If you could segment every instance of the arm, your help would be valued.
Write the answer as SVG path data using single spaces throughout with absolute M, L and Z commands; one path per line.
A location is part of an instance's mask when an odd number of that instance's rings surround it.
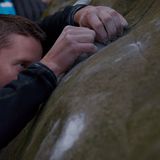
M 91 6 L 89 5 L 77 11 L 74 15 L 74 20 L 79 26 L 86 27 L 92 29 L 96 32 L 96 41 L 102 43 L 107 44 L 108 41 L 112 41 L 123 35 L 124 29 L 126 29 L 128 25 L 128 24 L 125 18 L 119 13 L 113 9 L 109 7 L 105 6 Z
M 51 48 L 53 44 L 57 39 L 65 27 L 65 26 L 70 25 L 75 25 L 74 20 L 74 15 L 77 11 L 86 6 L 87 5 L 78 5 L 74 6 L 68 6 L 62 11 L 57 12 L 54 14 L 43 19 L 43 20 L 38 23 L 41 28 L 46 34 L 47 36 L 45 44 L 45 52 L 46 52 Z
M 46 55 L 42 58 L 41 63 L 36 63 L 30 66 L 19 74 L 17 80 L 12 82 L 4 87 L 5 88 L 0 89 L 0 148 L 1 148 L 8 144 L 25 126 L 33 117 L 38 109 L 40 104 L 46 101 L 49 96 L 54 89 L 56 85 L 56 76 L 66 71 L 69 66 L 73 64 L 74 60 L 82 53 L 86 51 L 87 52 L 95 52 L 96 49 L 93 43 L 95 36 L 95 32 L 87 28 L 80 27 L 76 27 L 68 26 L 63 31 L 53 46 Z
M 66 7 L 63 11 L 58 12 L 52 16 L 46 17 L 43 21 L 39 23 L 41 28 L 44 30 L 47 35 L 47 39 L 48 39 L 46 43 L 47 44 L 47 48 L 50 48 L 56 40 L 64 28 L 64 27 L 68 25 L 84 27 L 90 28 L 96 32 L 96 41 L 106 44 L 108 41 L 113 40 L 122 35 L 124 30 L 128 25 L 128 24 L 124 17 L 119 13 L 113 9 L 109 7 L 103 6 L 93 6 L 81 4 L 78 4 L 78 5 Z
M 56 76 L 66 71 L 69 66 L 72 65 L 77 57 L 84 53 L 96 53 L 96 47 L 94 44 L 95 38 L 102 42 L 108 40 L 108 36 L 112 37 L 122 31 L 124 27 L 128 24 L 119 14 L 111 9 L 107 8 L 103 8 L 103 14 L 101 11 L 101 7 L 96 7 L 88 6 L 79 10 L 74 17 L 75 22 L 82 27 L 77 27 L 69 26 L 64 28 L 61 34 L 47 54 L 46 54 L 40 62 L 48 67 L 43 66 L 39 67 L 35 64 L 30 66 L 27 70 L 23 71 L 19 76 L 18 80 L 11 83 L 4 88 L 0 90 L 0 149 L 4 146 L 17 135 L 20 131 L 34 115 L 37 110 L 39 105 L 46 100 L 51 93 L 55 87 L 56 79 L 52 71 L 54 72 Z M 63 27 L 67 24 L 65 18 L 68 14 L 68 11 L 64 17 L 61 12 L 57 14 L 57 18 L 53 17 L 48 17 L 45 23 L 44 22 L 40 25 L 48 34 L 52 33 L 58 34 L 55 37 L 51 34 L 50 39 L 52 36 L 56 39 L 58 35 L 61 31 Z M 99 27 L 103 30 L 100 30 L 106 33 L 104 38 L 99 32 Z M 97 19 L 97 22 L 104 22 L 102 23 L 98 23 L 98 27 L 95 19 Z M 98 20 L 99 15 L 103 21 Z M 108 15 L 114 14 L 113 18 Z M 115 27 L 112 28 L 111 27 L 114 23 Z M 30 101 L 25 101 L 27 97 Z M 61 17 L 59 21 L 58 19 L 59 15 Z M 52 27 L 56 24 L 54 30 Z M 71 15 L 74 13 L 72 9 Z M 109 19 L 105 17 L 106 14 Z M 119 21 L 115 21 L 116 18 Z M 62 23 L 64 19 L 65 23 Z M 58 24 L 60 28 L 58 30 Z M 85 13 L 85 16 L 82 15 Z M 101 16 L 98 14 L 101 13 Z M 113 28 L 115 28 L 113 32 Z M 109 35 L 107 34 L 109 31 Z M 50 68 L 50 70 L 46 68 Z M 57 33 L 56 28 L 58 31 Z
M 25 126 L 33 117 L 38 109 L 40 104 L 46 101 L 49 96 L 56 86 L 56 78 L 54 74 L 48 68 L 43 65 L 39 63 L 37 63 L 32 65 L 27 69 L 21 73 L 20 72 L 19 76 L 17 80 L 12 82 L 8 85 L 1 89 L 0 90 L 0 149 L 8 144 Z

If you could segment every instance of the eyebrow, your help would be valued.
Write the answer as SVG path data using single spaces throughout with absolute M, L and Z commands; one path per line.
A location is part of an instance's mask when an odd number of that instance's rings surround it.
M 33 64 L 31 63 L 35 63 L 29 60 L 26 60 L 20 59 L 16 61 L 15 64 L 22 63 L 28 65 Z

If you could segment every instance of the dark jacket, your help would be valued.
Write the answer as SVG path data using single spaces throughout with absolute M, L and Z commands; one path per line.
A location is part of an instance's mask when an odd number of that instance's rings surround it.
M 44 65 L 40 63 L 36 63 L 31 65 L 24 71 L 20 73 L 17 80 L 13 81 L 0 90 L 0 149 L 7 145 L 26 125 L 34 116 L 38 110 L 40 104 L 46 101 L 56 86 L 56 77 L 52 71 Z M 39 25 L 46 33 L 48 37 L 47 42 L 47 50 L 51 46 L 58 37 L 62 31 L 65 26 L 69 24 L 73 24 L 72 15 L 75 11 L 79 9 L 77 5 L 76 7 L 68 7 L 64 9 L 64 11 L 59 12 L 52 16 L 48 17 L 42 21 Z

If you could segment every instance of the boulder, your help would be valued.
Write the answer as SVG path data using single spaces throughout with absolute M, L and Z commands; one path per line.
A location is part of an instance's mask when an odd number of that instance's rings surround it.
M 66 74 L 62 79 L 45 106 L 39 112 L 35 118 L 21 133 L 14 141 L 1 151 L 0 160 L 136 160 L 160 160 L 160 93 L 160 30 L 160 12 L 159 8 L 160 4 L 160 0 L 97 0 L 93 0 L 92 4 L 104 5 L 108 5 L 116 9 L 125 15 L 129 23 L 129 29 L 125 35 L 101 49 L 94 55 L 77 65 Z

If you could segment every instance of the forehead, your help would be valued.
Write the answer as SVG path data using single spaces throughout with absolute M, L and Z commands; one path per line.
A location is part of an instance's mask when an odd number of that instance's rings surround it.
M 8 35 L 9 45 L 10 46 L 1 49 L 0 52 L 1 54 L 5 54 L 5 56 L 8 56 L 13 58 L 14 59 L 25 59 L 27 61 L 36 61 L 37 59 L 39 60 L 42 56 L 42 47 L 40 41 L 30 36 L 25 36 L 17 34 L 13 34 L 9 36 Z

